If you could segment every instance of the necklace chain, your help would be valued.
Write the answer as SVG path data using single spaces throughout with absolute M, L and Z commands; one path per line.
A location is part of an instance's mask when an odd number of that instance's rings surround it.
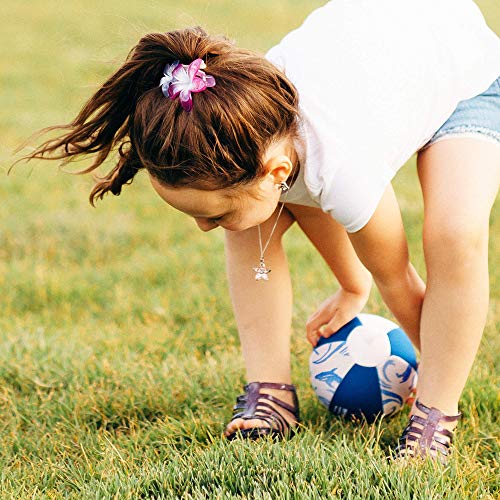
M 273 234 L 277 226 L 278 221 L 284 207 L 285 203 L 284 200 L 281 204 L 281 206 L 275 221 L 268 238 L 266 243 L 263 248 L 262 243 L 261 228 L 259 223 L 258 228 L 259 240 L 260 254 L 260 260 L 263 260 L 265 251 L 266 251 L 270 243 Z
M 256 272 L 255 279 L 258 281 L 263 280 L 268 281 L 268 274 L 272 271 L 266 267 L 264 259 L 264 255 L 270 243 L 272 237 L 277 226 L 279 218 L 283 210 L 285 203 L 289 190 L 286 191 L 280 208 L 266 243 L 263 245 L 262 240 L 262 236 L 260 224 L 258 226 L 258 232 L 260 253 L 259 266 L 252 269 Z

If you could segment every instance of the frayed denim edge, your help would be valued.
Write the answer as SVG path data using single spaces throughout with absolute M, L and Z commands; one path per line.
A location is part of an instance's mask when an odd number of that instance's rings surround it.
M 426 149 L 430 146 L 445 139 L 461 137 L 477 138 L 492 143 L 500 145 L 500 132 L 483 127 L 467 125 L 468 126 L 459 126 L 444 130 L 435 135 L 431 140 L 422 147 L 419 151 L 422 151 Z

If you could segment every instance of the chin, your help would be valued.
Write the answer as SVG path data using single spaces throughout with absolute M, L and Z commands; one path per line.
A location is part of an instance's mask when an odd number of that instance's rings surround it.
M 245 222 L 237 223 L 225 226 L 224 225 L 224 229 L 225 229 L 232 232 L 239 232 L 247 230 L 253 228 L 257 227 L 257 226 L 262 223 L 266 221 L 264 219 L 263 221 Z
M 252 220 L 238 222 L 233 224 L 223 226 L 226 230 L 234 232 L 238 232 L 247 230 L 253 228 L 257 227 L 259 225 L 265 223 L 272 215 L 273 211 L 270 216 L 264 217 L 261 216 L 260 218 Z
M 224 229 L 233 232 L 239 232 L 244 231 L 253 227 L 256 227 L 257 224 L 234 224 L 236 225 L 224 226 Z

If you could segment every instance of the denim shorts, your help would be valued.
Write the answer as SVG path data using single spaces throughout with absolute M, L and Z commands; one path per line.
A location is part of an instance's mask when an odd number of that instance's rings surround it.
M 500 77 L 498 77 L 486 91 L 474 97 L 460 102 L 455 110 L 445 123 L 440 127 L 432 137 L 421 149 L 422 150 L 441 140 L 458 136 L 463 137 L 473 137 L 496 143 L 500 145 Z

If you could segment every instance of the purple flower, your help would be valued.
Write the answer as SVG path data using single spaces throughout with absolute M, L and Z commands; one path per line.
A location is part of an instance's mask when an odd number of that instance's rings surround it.
M 160 82 L 161 89 L 163 94 L 173 100 L 178 97 L 184 110 L 191 111 L 192 107 L 192 100 L 191 93 L 201 92 L 207 88 L 215 86 L 215 79 L 212 75 L 207 75 L 201 70 L 206 68 L 204 61 L 199 58 L 188 65 L 180 64 L 178 60 L 171 64 L 165 65 L 164 74 Z

